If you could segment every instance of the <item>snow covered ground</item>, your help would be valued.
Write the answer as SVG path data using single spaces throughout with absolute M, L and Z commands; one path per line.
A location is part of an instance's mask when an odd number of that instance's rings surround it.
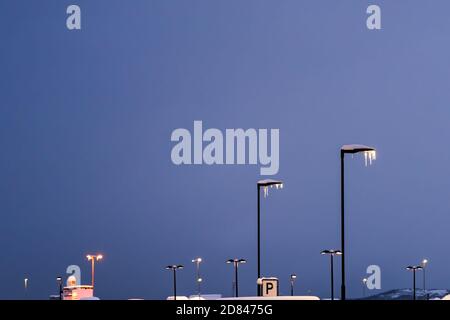
M 364 298 L 359 300 L 412 300 L 413 294 L 412 289 L 396 289 L 392 290 Z M 434 289 L 426 290 L 426 291 L 417 288 L 416 292 L 416 296 L 417 300 L 427 300 L 427 296 L 429 300 L 439 300 L 450 293 L 450 290 L 444 289 Z

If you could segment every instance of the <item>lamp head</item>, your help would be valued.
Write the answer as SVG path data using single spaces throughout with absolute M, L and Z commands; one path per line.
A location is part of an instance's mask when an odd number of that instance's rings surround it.
M 86 257 L 88 261 L 94 260 L 98 261 L 103 259 L 103 255 L 101 254 L 94 255 L 90 254 L 89 253 Z
M 263 187 L 264 191 L 264 196 L 265 198 L 268 194 L 268 188 L 271 187 L 275 186 L 277 190 L 278 189 L 282 189 L 283 187 L 283 182 L 278 180 L 268 179 L 264 179 L 266 180 L 261 180 L 257 182 L 258 188 L 259 188 Z
M 366 164 L 371 164 L 373 160 L 376 160 L 376 150 L 375 148 L 364 145 L 356 144 L 352 144 L 350 145 L 345 145 L 341 147 L 341 156 L 342 156 L 347 153 L 350 154 L 362 153 L 364 154 L 366 166 L 368 165 Z
M 266 179 L 264 180 L 260 180 L 257 182 L 258 186 L 265 186 L 280 185 L 280 187 L 283 183 L 283 182 L 279 180 L 270 179 Z
M 234 263 L 239 264 L 245 264 L 247 261 L 244 259 L 240 259 L 234 258 L 236 259 L 229 259 L 225 262 L 228 264 Z
M 323 255 L 329 254 L 330 255 L 342 255 L 342 252 L 339 250 L 335 250 L 332 249 L 328 250 L 324 250 L 320 253 Z
M 182 265 L 169 265 L 165 267 L 165 269 L 170 270 L 184 269 L 183 268 L 185 267 Z
M 424 268 L 421 266 L 409 266 L 405 268 L 407 269 L 406 270 L 412 271 L 421 270 Z
M 353 154 L 363 152 L 375 151 L 377 150 L 373 147 L 370 147 L 365 145 L 357 144 L 350 144 L 348 145 L 344 145 L 341 147 L 341 151 L 345 153 Z

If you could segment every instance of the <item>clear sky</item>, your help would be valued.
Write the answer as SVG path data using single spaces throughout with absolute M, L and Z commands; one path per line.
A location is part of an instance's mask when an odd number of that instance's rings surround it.
M 82 269 L 82 283 L 90 283 L 90 270 L 84 254 L 99 251 L 106 256 L 96 269 L 96 294 L 103 298 L 164 298 L 171 293 L 171 275 L 162 267 L 177 262 L 187 266 L 179 275 L 179 294 L 195 294 L 195 271 L 191 259 L 201 255 L 204 292 L 231 295 L 232 269 L 223 262 L 232 257 L 247 258 L 249 263 L 241 268 L 241 295 L 255 294 L 256 268 L 256 182 L 259 178 L 259 166 L 174 166 L 171 161 L 171 132 L 178 127 L 192 130 L 193 120 L 202 120 L 205 128 L 280 128 L 280 170 L 277 177 L 286 181 L 283 191 L 273 191 L 262 203 L 262 274 L 281 278 L 281 293 L 288 293 L 288 276 L 293 272 L 298 275 L 297 292 L 329 295 L 329 260 L 319 254 L 322 249 L 339 247 L 339 149 L 342 144 L 359 143 L 377 146 L 378 158 L 374 165 L 366 168 L 362 157 L 347 160 L 347 237 L 348 296 L 359 297 L 366 266 L 377 263 L 382 269 L 382 290 L 411 286 L 411 277 L 403 268 L 429 257 L 428 282 L 432 288 L 449 288 L 447 238 L 450 225 L 450 123 L 450 44 L 450 1 L 272 0 L 200 0 L 188 1 L 52 0 L 28 1 L 4 0 L 0 2 L 0 249 L 0 298 L 24 298 L 23 277 L 30 278 L 28 297 L 44 299 L 56 292 L 55 276 L 64 275 L 67 265 L 78 264 Z M 374 3 L 382 6 L 382 31 L 369 31 L 366 27 L 366 7 Z M 69 31 L 66 27 L 66 7 L 75 2 L 82 10 L 82 31 Z

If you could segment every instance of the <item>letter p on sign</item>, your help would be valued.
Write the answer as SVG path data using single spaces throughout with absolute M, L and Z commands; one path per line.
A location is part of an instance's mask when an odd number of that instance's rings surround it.
M 278 296 L 279 292 L 278 283 L 278 278 L 261 278 L 262 290 L 262 296 L 267 297 L 274 297 Z

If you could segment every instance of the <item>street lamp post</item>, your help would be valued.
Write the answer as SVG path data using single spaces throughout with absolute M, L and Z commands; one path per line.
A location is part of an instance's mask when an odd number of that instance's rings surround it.
M 411 271 L 412 271 L 413 275 L 413 300 L 416 300 L 416 271 L 419 270 L 423 270 L 422 266 L 418 265 L 419 266 L 410 266 L 406 267 L 406 270 Z
M 368 279 L 367 278 L 363 278 L 362 280 L 363 292 L 363 298 L 367 297 L 366 296 L 366 288 Z
M 200 276 L 200 263 L 202 262 L 202 258 L 198 257 L 198 258 L 191 260 L 193 261 L 191 262 L 196 264 L 196 279 L 198 291 L 198 297 L 200 300 L 201 294 L 201 284 L 203 279 Z
M 62 277 L 58 277 L 57 276 L 56 281 L 58 285 L 59 293 L 59 300 L 63 300 L 63 294 L 62 281 Z
M 291 274 L 290 277 L 290 282 L 291 296 L 294 296 L 294 283 L 297 278 L 296 274 Z
M 203 280 L 200 276 L 200 263 L 202 263 L 202 258 L 196 258 L 192 260 L 192 263 L 195 263 L 197 272 L 197 283 L 198 297 L 200 300 L 201 292 L 201 284 Z
M 233 264 L 234 270 L 234 281 L 235 293 L 235 297 L 238 297 L 239 295 L 238 282 L 238 270 L 239 264 L 245 264 L 247 261 L 244 259 L 238 259 L 234 258 L 236 259 L 229 259 L 225 262 L 228 264 Z
M 257 182 L 257 279 L 261 278 L 261 248 L 260 241 L 261 243 L 260 230 L 260 198 L 261 188 L 263 188 L 265 198 L 268 194 L 268 188 L 274 186 L 278 189 L 279 188 L 283 188 L 283 182 L 277 180 L 267 179 L 265 180 L 261 180 Z M 261 286 L 258 281 L 257 290 L 258 297 L 261 295 Z
M 421 263 L 421 265 L 423 272 L 423 289 L 426 299 L 428 296 L 428 294 L 426 292 L 426 267 L 429 261 L 428 259 L 423 259 Z
M 184 268 L 184 266 L 182 265 L 169 265 L 164 269 L 168 270 L 172 270 L 173 272 L 173 288 L 174 300 L 178 299 L 177 298 L 177 292 L 176 275 L 176 271 L 180 269 L 180 270 Z
M 346 300 L 345 270 L 345 208 L 344 203 L 345 199 L 344 195 L 345 189 L 344 162 L 345 154 L 350 154 L 363 153 L 365 157 L 366 165 L 376 159 L 376 152 L 375 148 L 370 147 L 363 145 L 358 145 L 346 145 L 342 146 L 340 151 L 341 171 L 341 249 L 342 253 L 341 266 L 341 299 Z
M 339 250 L 324 250 L 320 253 L 323 255 L 330 255 L 330 265 L 331 283 L 331 300 L 334 300 L 334 257 L 336 255 L 342 255 L 342 252 Z
M 99 261 L 103 259 L 103 255 L 99 254 L 95 255 L 93 255 L 90 254 L 86 256 L 88 261 L 91 261 L 91 283 L 92 289 L 94 292 L 94 288 L 95 270 L 95 262 Z

